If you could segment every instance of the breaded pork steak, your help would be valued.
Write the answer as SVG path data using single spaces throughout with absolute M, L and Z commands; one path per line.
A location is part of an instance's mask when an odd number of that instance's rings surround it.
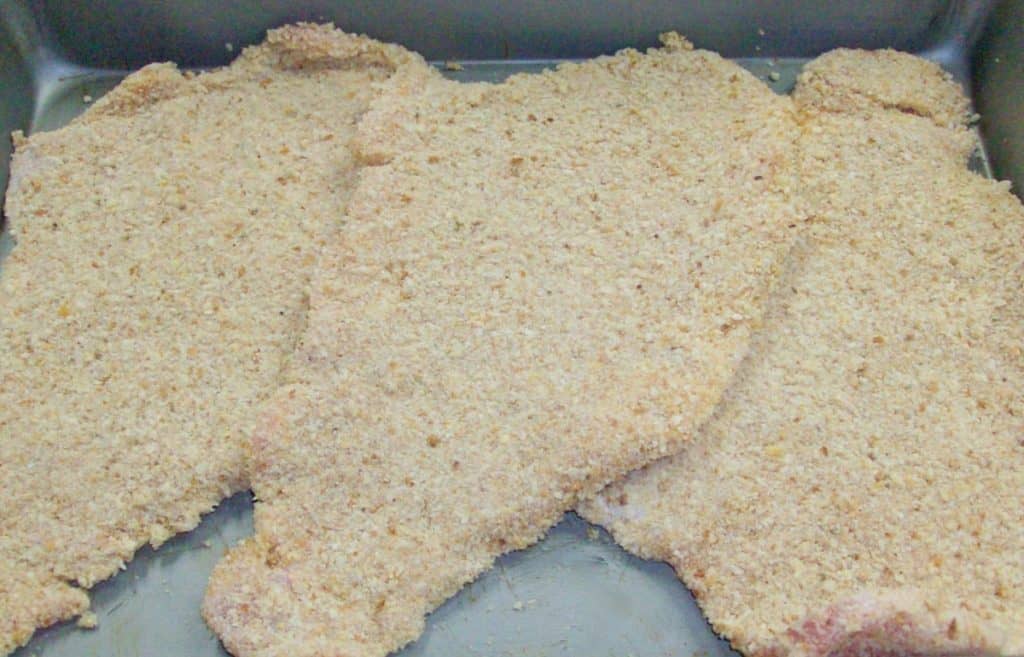
M 308 280 L 319 245 L 340 221 L 354 166 L 347 144 L 378 83 L 397 67 L 423 64 L 406 51 L 324 27 L 300 26 L 271 31 L 265 44 L 246 50 L 232 66 L 202 75 L 181 74 L 171 65 L 152 65 L 131 76 L 67 128 L 26 138 L 19 135 L 6 207 L 16 245 L 0 276 L 0 605 L 0 655 L 25 642 L 36 628 L 83 613 L 89 605 L 84 589 L 114 573 L 145 542 L 158 545 L 174 533 L 188 530 L 223 497 L 243 486 L 241 437 L 247 434 L 255 404 L 269 396 L 305 322 Z
M 747 654 L 757 656 L 1024 655 L 1024 296 L 1024 210 L 1005 184 L 986 180 L 965 169 L 973 141 L 963 123 L 967 105 L 959 89 L 932 63 L 894 52 L 836 51 L 809 64 L 794 94 L 804 122 L 799 144 L 802 189 L 814 218 L 804 246 L 797 248 L 749 356 L 708 425 L 686 451 L 614 485 L 582 509 L 587 517 L 606 526 L 632 552 L 670 562 L 693 591 L 714 627 Z
M 230 651 L 239 656 L 383 656 L 419 636 L 426 614 L 489 566 L 498 554 L 532 544 L 566 510 L 625 472 L 679 449 L 711 412 L 761 320 L 762 303 L 799 216 L 790 201 L 796 123 L 790 98 L 776 96 L 744 70 L 673 35 L 662 50 L 632 51 L 494 85 L 405 80 L 370 110 L 359 127 L 361 155 L 377 165 L 363 169 L 341 236 L 324 251 L 314 282 L 309 326 L 289 368 L 288 382 L 265 408 L 253 444 L 256 536 L 230 552 L 211 578 L 203 614 Z

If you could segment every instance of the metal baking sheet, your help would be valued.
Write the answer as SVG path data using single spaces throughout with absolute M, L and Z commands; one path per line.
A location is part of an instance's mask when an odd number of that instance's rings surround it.
M 331 19 L 346 27 L 401 41 L 442 60 L 460 60 L 464 70 L 445 74 L 464 81 L 498 81 L 514 72 L 533 72 L 554 65 L 557 58 L 579 58 L 629 45 L 648 46 L 659 29 L 680 28 L 700 46 L 723 50 L 781 94 L 790 91 L 802 64 L 813 54 L 840 44 L 873 47 L 893 45 L 921 52 L 946 65 L 970 90 L 985 115 L 981 128 L 999 138 L 987 140 L 971 165 L 989 174 L 986 151 L 994 154 L 998 175 L 1023 182 L 1024 146 L 1016 110 L 1024 84 L 1020 45 L 1024 31 L 983 25 L 991 2 L 859 2 L 822 8 L 816 3 L 739 2 L 717 13 L 701 3 L 580 3 L 592 9 L 586 30 L 567 39 L 576 16 L 564 7 L 546 15 L 540 4 L 522 3 L 510 34 L 508 10 L 495 4 L 425 3 L 443 14 L 442 19 L 413 21 L 425 9 L 403 2 L 386 11 L 358 3 L 313 3 L 299 11 L 272 2 L 232 19 L 230 7 L 208 18 L 205 4 L 192 0 L 176 5 L 108 0 L 84 3 L 0 1 L 0 129 L 50 130 L 65 124 L 124 77 L 124 71 L 150 61 L 170 59 L 193 65 L 221 65 L 244 43 L 258 41 L 264 28 L 298 18 Z M 429 616 L 425 634 L 399 654 L 403 657 L 499 656 L 722 657 L 737 655 L 710 629 L 689 593 L 667 565 L 641 560 L 622 551 L 604 531 L 569 513 L 537 546 L 501 557 L 495 566 Z M 198 614 L 209 571 L 231 545 L 252 533 L 252 501 L 244 492 L 225 501 L 192 532 L 169 541 L 157 551 L 144 547 L 122 572 L 90 593 L 100 625 L 89 631 L 68 623 L 41 631 L 15 657 L 223 657 L 225 653 Z M 1024 2 L 1004 2 L 997 16 L 1024 16 Z M 0 189 L 5 185 L 8 143 L 0 142 Z M 0 236 L 0 263 L 12 244 L 5 230 Z M 448 27 L 426 35 L 417 26 L 439 23 Z M 466 57 L 531 57 L 522 60 L 478 61 Z M 977 34 L 983 37 L 974 52 L 967 51 Z
M 735 654 L 711 632 L 686 589 L 676 579 L 668 566 L 632 557 L 617 547 L 607 535 L 570 513 L 538 546 L 500 558 L 494 567 L 431 615 L 424 636 L 398 654 L 404 657 L 536 657 L 578 655 L 593 657 L 724 657 Z M 93 606 L 101 624 L 94 630 L 82 630 L 69 623 L 42 632 L 16 656 L 51 657 L 221 657 L 225 654 L 197 614 L 208 574 L 230 544 L 251 533 L 251 502 L 245 493 L 229 499 L 194 532 L 170 541 L 158 551 L 143 549 L 123 573 L 94 589 Z

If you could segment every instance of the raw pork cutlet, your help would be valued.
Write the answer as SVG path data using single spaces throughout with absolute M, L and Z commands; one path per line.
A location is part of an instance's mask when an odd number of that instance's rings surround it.
M 964 168 L 974 141 L 963 123 L 968 103 L 936 65 L 896 52 L 836 51 L 809 64 L 794 93 L 804 121 L 800 141 L 802 189 L 814 220 L 805 243 L 795 249 L 779 295 L 770 301 L 764 328 L 711 421 L 685 452 L 633 475 L 583 507 L 585 516 L 606 526 L 632 552 L 671 563 L 694 592 L 714 627 L 748 655 L 827 655 L 1024 654 L 1024 391 L 1022 277 L 1024 210 L 1005 184 L 983 179 Z
M 160 544 L 172 534 L 190 529 L 224 496 L 243 487 L 240 439 L 250 427 L 255 403 L 268 397 L 305 321 L 307 288 L 316 250 L 341 216 L 354 164 L 347 147 L 357 119 L 392 69 L 421 62 L 400 48 L 318 26 L 294 26 L 271 31 L 264 45 L 248 49 L 231 67 L 200 75 L 181 74 L 170 64 L 152 65 L 134 74 L 67 128 L 26 138 L 19 135 L 6 208 L 17 246 L 3 265 L 0 298 L 0 580 L 0 655 L 25 642 L 35 629 L 87 611 L 85 589 L 114 573 L 142 543 Z
M 382 656 L 418 637 L 428 612 L 489 566 L 498 554 L 530 545 L 574 503 L 631 469 L 679 449 L 709 413 L 745 350 L 798 215 L 788 199 L 796 127 L 792 105 L 736 66 L 673 35 L 664 49 L 620 54 L 494 85 L 404 81 L 364 117 L 357 140 L 362 156 L 380 165 L 363 169 L 342 236 L 324 251 L 314 282 L 309 326 L 288 371 L 289 382 L 268 404 L 253 444 L 256 536 L 228 554 L 213 574 L 204 606 L 204 616 L 231 652 L 241 656 Z

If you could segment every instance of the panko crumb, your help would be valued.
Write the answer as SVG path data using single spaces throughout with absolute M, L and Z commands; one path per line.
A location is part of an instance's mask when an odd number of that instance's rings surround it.
M 91 610 L 80 615 L 76 622 L 76 626 L 83 629 L 95 629 L 98 625 L 98 616 Z

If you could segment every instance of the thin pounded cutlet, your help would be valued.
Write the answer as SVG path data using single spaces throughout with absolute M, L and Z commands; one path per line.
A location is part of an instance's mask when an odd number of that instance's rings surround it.
M 358 117 L 392 69 L 423 64 L 407 51 L 325 27 L 305 25 L 270 31 L 265 44 L 247 50 L 229 67 L 201 75 L 181 74 L 170 64 L 152 65 L 131 76 L 67 128 L 26 138 L 18 134 L 6 210 L 17 245 L 4 263 L 0 284 L 0 620 L 0 655 L 25 642 L 36 628 L 83 613 L 89 605 L 84 589 L 114 573 L 144 542 L 158 545 L 175 533 L 190 529 L 224 496 L 243 487 L 241 442 L 252 423 L 255 404 L 269 396 L 304 323 L 309 276 L 319 245 L 339 222 L 355 164 L 347 147 Z
M 629 477 L 583 507 L 585 516 L 610 528 L 621 544 L 640 555 L 669 561 L 695 593 L 714 627 L 748 655 L 797 655 L 1024 654 L 1024 362 L 1020 351 L 1024 340 L 1024 211 L 1005 183 L 984 180 L 964 167 L 974 142 L 964 123 L 967 104 L 959 89 L 932 63 L 894 52 L 837 51 L 813 61 L 801 76 L 794 96 L 804 120 L 799 146 L 802 190 L 813 218 L 804 244 L 797 248 L 748 357 L 710 422 L 683 453 Z
M 361 155 L 378 165 L 363 169 L 342 234 L 324 250 L 314 282 L 309 325 L 290 365 L 288 384 L 267 404 L 253 443 L 256 535 L 230 552 L 211 577 L 203 614 L 230 651 L 239 656 L 383 656 L 419 635 L 425 614 L 489 566 L 498 554 L 533 543 L 566 509 L 630 469 L 679 449 L 712 410 L 761 319 L 762 301 L 799 217 L 789 198 L 796 127 L 790 99 L 776 96 L 742 69 L 673 35 L 665 49 L 618 54 L 493 86 L 405 80 L 371 109 L 359 127 Z

